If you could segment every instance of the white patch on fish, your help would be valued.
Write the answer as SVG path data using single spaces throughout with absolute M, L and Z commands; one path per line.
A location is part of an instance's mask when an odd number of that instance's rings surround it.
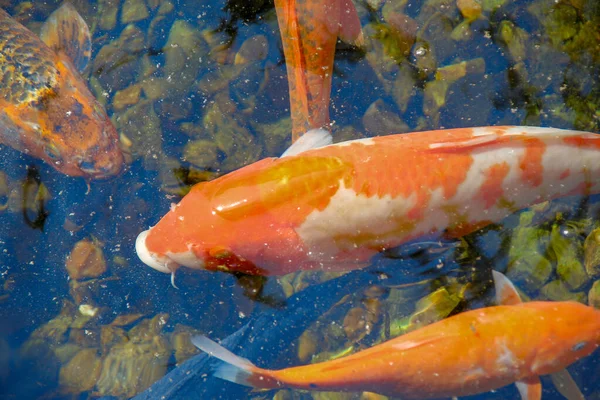
M 361 243 L 360 246 L 375 246 L 383 244 L 389 240 L 388 235 L 397 229 L 396 220 L 414 207 L 417 200 L 415 194 L 407 198 L 399 196 L 393 199 L 391 195 L 367 197 L 363 194 L 357 194 L 353 189 L 345 187 L 342 180 L 339 189 L 332 197 L 326 208 L 321 211 L 315 209 L 296 230 L 297 233 L 309 250 L 314 260 L 325 260 L 335 257 L 340 251 L 353 251 L 358 246 L 348 241 L 343 243 L 338 239 L 341 235 L 351 238 L 362 233 L 377 235 L 372 243 Z M 397 233 L 392 236 L 397 239 Z

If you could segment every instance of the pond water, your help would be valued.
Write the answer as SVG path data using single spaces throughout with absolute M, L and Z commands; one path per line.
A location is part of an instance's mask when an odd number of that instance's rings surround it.
M 347 275 L 307 272 L 281 277 L 259 278 L 212 272 L 178 271 L 173 288 L 170 277 L 145 266 L 134 253 L 136 235 L 154 224 L 197 182 L 208 181 L 265 157 L 280 155 L 292 141 L 286 69 L 274 6 L 268 1 L 72 0 L 92 31 L 92 62 L 83 75 L 113 121 L 128 151 L 126 171 L 114 179 L 88 182 L 59 173 L 45 163 L 2 145 L 0 154 L 0 398 L 132 398 L 198 352 L 188 340 L 196 332 L 223 339 L 250 323 L 233 349 L 264 367 L 279 368 L 322 360 L 359 349 L 458 312 L 493 304 L 489 268 L 504 271 L 530 299 L 559 300 L 571 299 L 600 307 L 599 258 L 595 253 L 600 201 L 595 197 L 560 200 L 516 214 L 439 251 L 426 245 L 423 250 L 377 256 L 370 268 Z M 532 125 L 599 132 L 600 117 L 600 5 L 594 0 L 521 1 L 475 0 L 354 1 L 365 33 L 365 49 L 337 42 L 330 110 L 334 141 L 431 129 L 499 125 Z M 207 377 L 210 368 L 197 366 L 199 373 L 178 392 L 166 394 L 171 382 L 161 381 L 146 398 L 161 398 L 366 399 L 371 395 L 291 391 L 254 392 Z M 61 3 L 0 1 L 1 7 L 34 32 Z M 600 399 L 600 354 L 596 353 L 568 368 L 587 399 Z M 483 399 L 518 398 L 513 385 L 475 397 Z M 78 276 L 68 273 L 67 264 L 86 264 L 96 272 Z M 562 398 L 548 378 L 543 378 L 543 399 Z M 445 267 L 433 272 L 423 267 L 441 263 Z M 186 374 L 172 375 L 184 383 Z

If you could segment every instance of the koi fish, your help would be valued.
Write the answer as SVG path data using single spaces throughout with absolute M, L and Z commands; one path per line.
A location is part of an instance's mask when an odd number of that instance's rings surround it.
M 90 178 L 105 178 L 119 174 L 123 165 L 123 155 L 119 147 L 119 137 L 106 112 L 90 92 L 78 71 L 82 71 L 89 61 L 91 52 L 90 32 L 84 20 L 70 4 L 64 4 L 50 16 L 43 26 L 39 37 L 13 19 L 4 11 L 0 9 L 0 143 L 10 146 L 22 152 L 44 160 L 59 171 L 68 175 Z
M 500 220 L 514 212 L 540 202 L 565 196 L 600 192 L 600 135 L 586 132 L 533 127 L 483 127 L 431 131 L 367 138 L 318 147 L 331 142 L 331 136 L 321 129 L 304 134 L 281 158 L 267 158 L 211 181 L 198 184 L 153 227 L 139 235 L 136 242 L 137 255 L 149 266 L 166 273 L 173 273 L 180 265 L 197 269 L 231 271 L 251 274 L 280 275 L 299 270 L 347 270 L 365 267 L 370 258 L 379 252 L 425 238 L 458 237 Z
M 497 300 L 501 305 L 468 311 L 424 327 L 349 356 L 326 362 L 277 370 L 259 368 L 246 359 L 237 356 L 206 337 L 198 335 L 191 340 L 199 349 L 225 362 L 216 368 L 214 375 L 220 378 L 256 388 L 269 389 L 285 387 L 322 391 L 366 391 L 407 399 L 424 399 L 474 395 L 515 383 L 523 399 L 541 399 L 540 375 L 553 374 L 553 380 L 559 391 L 570 399 L 583 399 L 583 395 L 565 368 L 574 362 L 591 354 L 600 346 L 600 311 L 577 302 L 536 302 L 522 303 L 516 290 L 505 276 L 494 271 Z
M 329 106 L 336 42 L 338 37 L 347 42 L 361 46 L 364 41 L 358 16 L 352 0 L 274 0 L 284 50 L 290 95 L 290 110 L 292 121 L 292 141 L 296 140 L 307 130 L 322 128 L 329 125 Z

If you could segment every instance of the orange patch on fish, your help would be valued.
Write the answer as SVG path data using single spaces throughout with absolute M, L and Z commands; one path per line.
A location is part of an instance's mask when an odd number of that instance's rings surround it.
M 483 201 L 485 205 L 485 208 L 489 208 L 494 205 L 496 205 L 498 201 L 504 194 L 503 186 L 503 182 L 510 170 L 510 166 L 505 162 L 494 164 L 484 171 L 485 179 L 481 186 L 479 196 Z
M 542 160 L 546 146 L 544 142 L 536 138 L 526 138 L 524 141 L 526 145 L 525 148 L 525 153 L 519 165 L 521 169 L 524 182 L 533 187 L 539 186 L 542 182 L 543 178 L 543 169 Z
M 559 179 L 561 180 L 565 179 L 569 177 L 571 173 L 570 169 L 566 169 L 560 174 Z

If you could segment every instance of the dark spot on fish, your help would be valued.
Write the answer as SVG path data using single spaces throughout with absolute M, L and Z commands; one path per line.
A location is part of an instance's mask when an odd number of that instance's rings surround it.
M 310 382 L 309 387 L 314 389 L 318 388 L 318 385 L 313 383 L 311 383 Z
M 72 111 L 74 116 L 79 117 L 83 116 L 82 115 L 83 110 L 83 106 L 79 101 L 75 100 L 73 104 L 73 109 L 70 111 Z
M 582 349 L 586 346 L 586 342 L 584 341 L 585 342 L 580 342 L 576 344 L 572 347 L 572 351 L 578 351 Z

